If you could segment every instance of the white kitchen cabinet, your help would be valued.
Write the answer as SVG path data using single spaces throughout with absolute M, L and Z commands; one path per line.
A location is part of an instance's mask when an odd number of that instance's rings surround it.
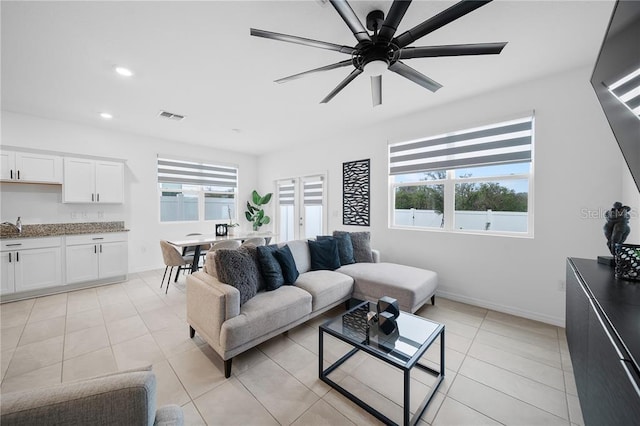
M 120 162 L 80 158 L 64 157 L 63 203 L 124 203 L 124 164 Z
M 13 239 L 3 240 L 0 248 L 1 270 L 1 295 L 62 285 L 62 253 L 60 237 L 48 237 L 45 238 Z
M 126 233 L 107 233 L 103 234 L 66 236 L 66 280 L 68 284 L 79 282 L 99 280 L 126 275 L 128 271 L 128 245 Z
M 20 183 L 42 183 L 61 184 L 63 176 L 62 169 L 63 162 L 61 156 L 27 152 L 4 150 L 0 153 L 0 159 L 1 173 L 0 177 L 2 181 L 8 181 Z

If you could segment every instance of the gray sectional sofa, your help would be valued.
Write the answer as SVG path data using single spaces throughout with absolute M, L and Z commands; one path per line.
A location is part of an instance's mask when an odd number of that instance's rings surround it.
M 435 272 L 403 265 L 380 262 L 379 252 L 372 250 L 373 263 L 355 263 L 342 266 L 335 270 L 311 270 L 311 260 L 308 242 L 302 239 L 279 244 L 288 246 L 292 253 L 299 276 L 293 285 L 284 285 L 274 291 L 260 291 L 241 306 L 240 293 L 236 287 L 223 283 L 205 271 L 200 271 L 187 276 L 187 320 L 192 338 L 196 332 L 224 359 L 226 378 L 230 377 L 232 358 L 237 355 L 330 309 L 353 298 L 374 301 L 385 295 L 397 299 L 402 310 L 414 312 L 430 299 L 433 303 L 438 278 Z

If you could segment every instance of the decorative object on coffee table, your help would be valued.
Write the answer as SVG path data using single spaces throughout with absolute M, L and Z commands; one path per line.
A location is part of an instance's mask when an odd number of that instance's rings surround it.
M 384 296 L 378 300 L 377 305 L 377 310 L 378 314 L 385 312 L 391 313 L 394 319 L 398 317 L 400 312 L 399 305 L 397 300 L 388 296 Z
M 343 225 L 350 225 L 369 226 L 370 196 L 370 159 L 342 163 L 343 165 Z
M 633 281 L 640 281 L 640 245 L 626 244 L 617 244 L 615 250 L 615 278 Z

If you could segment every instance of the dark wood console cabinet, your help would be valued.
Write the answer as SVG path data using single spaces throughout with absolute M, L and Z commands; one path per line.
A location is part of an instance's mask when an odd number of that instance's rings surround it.
M 567 262 L 566 299 L 566 332 L 576 384 L 586 426 L 617 425 L 640 425 L 640 326 L 640 283 L 614 279 L 613 268 L 588 259 L 569 258 Z

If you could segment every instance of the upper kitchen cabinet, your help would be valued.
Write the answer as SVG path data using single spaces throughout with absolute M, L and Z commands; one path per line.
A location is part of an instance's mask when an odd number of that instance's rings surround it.
M 64 157 L 63 203 L 124 203 L 124 164 L 120 162 L 82 158 Z
M 0 151 L 0 180 L 19 183 L 34 183 L 61 184 L 63 180 L 63 176 L 62 169 L 63 161 L 61 156 L 38 153 L 5 150 Z

